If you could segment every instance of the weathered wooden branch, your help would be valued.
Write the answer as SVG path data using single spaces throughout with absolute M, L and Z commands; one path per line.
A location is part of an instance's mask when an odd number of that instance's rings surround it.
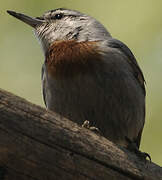
M 162 179 L 162 168 L 148 161 L 146 162 L 141 161 L 136 155 L 126 150 L 115 145 L 106 139 L 84 128 L 82 128 L 76 124 L 58 115 L 53 112 L 49 112 L 45 109 L 30 103 L 23 99 L 2 90 L 0 90 L 0 180 L 60 180 L 130 180 L 134 179 L 141 180 L 158 180 Z

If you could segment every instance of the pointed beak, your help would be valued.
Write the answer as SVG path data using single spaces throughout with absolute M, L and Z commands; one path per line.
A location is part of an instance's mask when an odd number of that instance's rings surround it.
M 13 11 L 8 10 L 7 13 L 22 21 L 27 24 L 34 28 L 35 28 L 40 25 L 44 22 L 45 22 L 45 20 L 31 17 L 20 13 L 17 13 Z

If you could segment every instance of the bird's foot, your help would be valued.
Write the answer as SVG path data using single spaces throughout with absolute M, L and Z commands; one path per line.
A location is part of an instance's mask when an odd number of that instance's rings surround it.
M 131 141 L 127 136 L 126 139 L 128 143 L 128 147 L 127 147 L 129 151 L 133 152 L 141 159 L 145 161 L 146 161 L 147 157 L 151 163 L 151 157 L 148 153 L 140 151 L 137 146 L 135 142 Z
M 82 127 L 86 128 L 90 130 L 100 134 L 100 130 L 97 128 L 93 126 L 90 126 L 90 122 L 87 120 L 85 120 L 82 125 Z

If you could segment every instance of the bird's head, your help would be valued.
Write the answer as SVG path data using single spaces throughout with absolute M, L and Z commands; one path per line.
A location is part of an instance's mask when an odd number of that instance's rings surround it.
M 25 15 L 20 13 L 17 13 L 13 11 L 7 11 L 9 14 L 15 17 L 29 25 L 33 27 L 36 35 L 41 42 L 45 54 L 48 49 L 55 41 L 61 41 L 74 40 L 79 42 L 88 41 L 100 41 L 105 40 L 109 37 L 111 37 L 111 36 L 101 23 L 100 23 L 95 19 L 87 15 L 81 13 L 77 11 L 67 9 L 59 8 L 61 9 L 57 9 L 49 11 L 43 14 L 42 16 L 34 18 Z

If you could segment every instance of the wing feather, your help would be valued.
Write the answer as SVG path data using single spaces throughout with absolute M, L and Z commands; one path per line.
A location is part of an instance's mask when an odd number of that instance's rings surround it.
M 45 89 L 46 85 L 45 72 L 45 65 L 43 64 L 41 73 L 42 87 L 43 99 L 46 107 L 47 107 L 46 98 L 46 93 Z
M 131 51 L 125 44 L 120 41 L 116 39 L 113 39 L 113 38 L 109 40 L 108 43 L 109 47 L 113 48 L 117 48 L 119 50 L 123 53 L 124 53 L 124 55 L 128 57 L 128 62 L 132 68 L 134 73 L 135 78 L 137 79 L 139 83 L 143 90 L 144 94 L 146 94 L 145 87 L 145 80 L 142 72 L 137 62 L 135 57 Z

